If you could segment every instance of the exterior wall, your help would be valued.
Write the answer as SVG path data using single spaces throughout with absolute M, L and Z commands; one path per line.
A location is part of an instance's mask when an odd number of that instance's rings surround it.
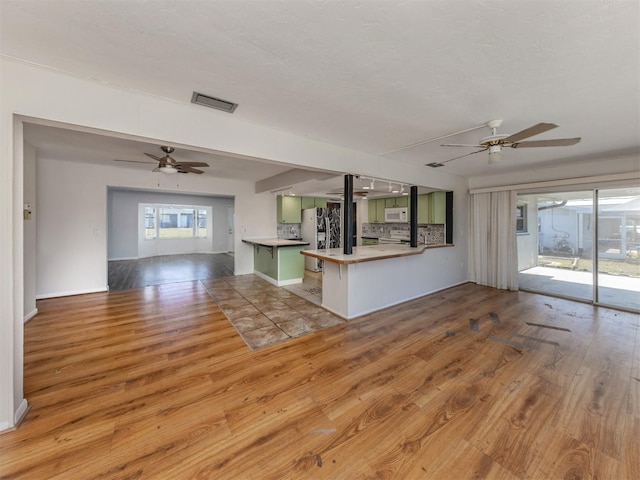
M 526 270 L 537 265 L 538 252 L 538 248 L 537 207 L 537 202 L 535 196 L 523 198 L 527 203 L 527 233 L 518 233 L 517 238 L 518 271 Z

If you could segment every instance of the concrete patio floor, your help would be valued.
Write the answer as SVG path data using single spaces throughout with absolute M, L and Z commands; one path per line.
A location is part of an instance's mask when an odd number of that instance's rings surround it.
M 536 266 L 519 272 L 519 289 L 590 301 L 593 299 L 593 276 L 591 272 L 577 271 L 566 269 Z M 598 303 L 611 306 L 640 311 L 640 278 L 605 274 L 599 274 L 599 282 Z

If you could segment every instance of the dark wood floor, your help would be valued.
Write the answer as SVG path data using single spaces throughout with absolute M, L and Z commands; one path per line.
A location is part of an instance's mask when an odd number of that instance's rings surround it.
M 117 260 L 108 262 L 108 282 L 110 290 L 118 290 L 186 281 L 215 279 L 234 275 L 234 257 L 226 253 L 216 254 L 196 254 L 167 255 L 128 260 Z
M 469 283 L 253 352 L 249 350 L 200 282 L 182 283 L 38 301 L 39 314 L 25 326 L 25 394 L 32 407 L 20 429 L 0 435 L 0 477 L 27 479 L 469 479 L 640 479 L 640 365 L 639 320 L 637 315 L 524 292 L 504 292 Z

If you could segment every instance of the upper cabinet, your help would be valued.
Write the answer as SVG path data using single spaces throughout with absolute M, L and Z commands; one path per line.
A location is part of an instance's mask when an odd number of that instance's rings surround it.
M 316 199 L 313 197 L 300 197 L 301 199 L 301 208 L 303 209 L 314 208 L 316 207 L 315 202 Z
M 326 208 L 328 199 L 319 197 L 311 197 L 289 196 L 277 196 L 277 223 L 301 223 L 302 217 L 301 210 L 311 208 Z
M 297 196 L 277 196 L 277 223 L 301 223 L 301 212 L 302 208 L 301 197 Z
M 430 223 L 429 220 L 431 215 L 429 199 L 429 194 L 418 195 L 417 204 L 417 224 L 426 224 Z
M 446 224 L 446 192 L 442 191 L 437 191 L 429 194 L 430 219 L 428 223 L 439 224 Z
M 368 200 L 368 209 L 369 223 L 385 223 L 384 213 L 384 209 L 386 208 L 386 199 L 382 198 L 383 199 L 372 199 Z
M 407 196 L 403 196 L 399 197 L 387 198 L 385 200 L 385 204 L 386 208 L 404 207 L 408 207 L 409 205 L 409 197 Z

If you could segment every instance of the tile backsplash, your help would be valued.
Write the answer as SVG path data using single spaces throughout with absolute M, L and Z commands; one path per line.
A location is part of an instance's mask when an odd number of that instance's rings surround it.
M 385 238 L 390 237 L 391 230 L 410 230 L 409 223 L 379 223 L 375 224 L 371 223 L 362 223 L 362 236 L 366 237 Z M 427 238 L 427 244 L 445 244 L 445 229 L 443 224 L 418 225 L 418 243 L 423 243 L 425 233 Z M 301 238 L 301 223 L 295 223 L 291 224 L 277 224 L 277 238 L 282 239 Z
M 301 238 L 301 223 L 285 224 L 280 224 L 280 222 L 277 226 L 277 238 L 282 239 Z
M 366 237 L 383 238 L 389 238 L 391 230 L 403 230 L 410 231 L 410 226 L 406 223 L 363 223 L 362 228 L 362 236 Z M 423 243 L 426 234 L 427 244 L 445 244 L 445 228 L 444 224 L 418 225 L 418 243 Z

